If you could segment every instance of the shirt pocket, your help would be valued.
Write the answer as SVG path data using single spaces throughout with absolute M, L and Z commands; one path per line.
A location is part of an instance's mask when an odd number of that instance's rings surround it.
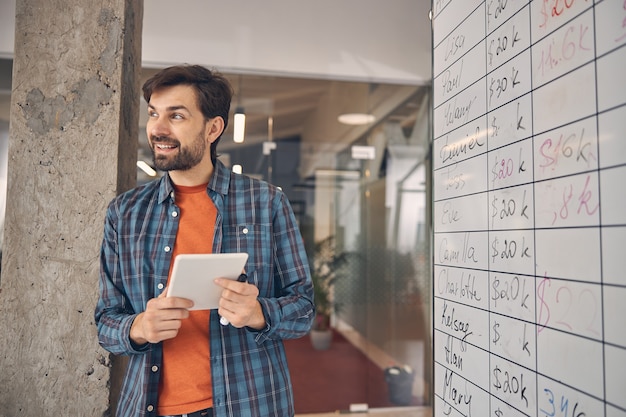
M 273 263 L 272 246 L 273 248 L 271 228 L 269 225 L 257 224 L 239 224 L 241 225 L 231 226 L 224 228 L 224 233 L 222 245 L 223 252 L 244 252 L 248 254 L 248 258 L 245 269 L 249 282 L 258 286 L 260 290 L 270 282 L 259 282 L 264 277 L 269 277 Z M 268 281 L 267 278 L 263 281 Z

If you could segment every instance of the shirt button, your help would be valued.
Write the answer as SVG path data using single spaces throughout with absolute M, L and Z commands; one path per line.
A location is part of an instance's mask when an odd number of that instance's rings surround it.
M 158 366 L 154 365 L 153 365 L 151 369 L 153 373 L 154 372 L 157 372 L 158 370 Z
M 175 197 L 175 194 L 173 190 L 170 194 L 170 197 L 173 198 Z
M 171 214 L 171 216 L 175 218 L 176 217 L 178 216 L 178 213 L 175 211 L 174 210 Z
M 164 288 L 164 284 L 163 283 L 159 283 L 157 286 L 158 289 L 161 290 Z
M 249 230 L 247 230 L 249 229 L 244 227 L 242 231 L 243 234 L 247 234 Z
M 147 408 L 147 409 L 148 412 L 152 412 L 154 410 L 154 406 L 153 405 L 149 405 Z
M 171 249 L 170 246 L 165 246 L 164 249 L 165 252 L 170 252 Z

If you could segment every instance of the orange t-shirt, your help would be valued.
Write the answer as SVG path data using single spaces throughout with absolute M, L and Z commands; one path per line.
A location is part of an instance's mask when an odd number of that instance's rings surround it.
M 209 310 L 191 310 L 189 318 L 183 321 L 177 337 L 163 341 L 163 356 L 159 386 L 158 415 L 173 415 L 189 413 L 211 407 L 213 403 L 211 376 L 209 338 Z M 179 254 L 211 253 L 217 209 L 208 195 L 207 196 L 206 184 L 193 187 L 175 186 L 176 205 L 180 208 L 179 219 L 179 226 L 174 247 L 172 260 Z M 173 263 L 170 267 L 170 277 Z

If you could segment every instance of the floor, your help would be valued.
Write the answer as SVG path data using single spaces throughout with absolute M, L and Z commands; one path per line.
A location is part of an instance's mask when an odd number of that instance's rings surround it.
M 372 408 L 365 412 L 338 411 L 326 413 L 302 414 L 297 414 L 296 417 L 335 417 L 339 414 L 343 414 L 358 417 L 374 416 L 377 417 L 432 417 L 432 407 L 395 407 L 391 408 Z M 391 360 L 383 351 L 372 346 L 356 332 L 342 323 L 337 327 L 339 331 L 358 348 L 365 352 L 370 359 L 382 367 Z M 416 379 L 416 384 L 419 390 L 423 388 L 424 380 Z
M 376 364 L 382 369 L 396 362 L 395 358 L 391 357 L 383 350 L 368 342 L 366 338 L 362 337 L 359 333 L 343 322 L 337 322 L 337 330 L 357 348 L 361 350 L 370 360 Z M 414 370 L 416 376 L 413 384 L 413 388 L 415 395 L 420 396 L 427 390 L 427 384 L 422 378 L 425 374 L 423 368 L 424 356 L 424 351 L 423 342 L 417 341 L 412 341 L 403 348 L 410 350 L 411 355 L 404 354 L 403 357 L 414 356 L 412 362 Z

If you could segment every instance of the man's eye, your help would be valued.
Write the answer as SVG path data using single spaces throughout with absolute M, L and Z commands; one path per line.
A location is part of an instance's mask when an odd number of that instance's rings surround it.
M 180 114 L 175 113 L 175 114 L 172 115 L 173 120 L 174 119 L 178 119 L 177 120 L 183 119 L 183 116 Z

